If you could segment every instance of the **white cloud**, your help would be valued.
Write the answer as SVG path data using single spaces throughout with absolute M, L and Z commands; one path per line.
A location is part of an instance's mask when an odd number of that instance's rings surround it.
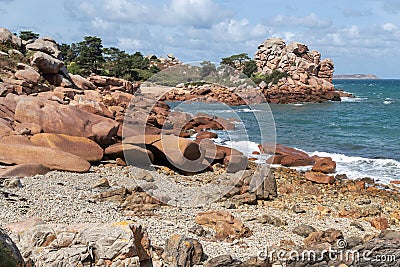
M 275 17 L 271 20 L 272 25 L 277 26 L 302 27 L 313 28 L 324 28 L 328 27 L 332 25 L 332 21 L 330 20 L 319 18 L 316 14 L 312 13 L 308 15 L 303 17 L 293 16 L 279 15 Z
M 102 31 L 109 31 L 114 29 L 116 27 L 113 24 L 101 18 L 97 17 L 95 17 L 92 21 L 91 19 L 91 24 L 93 27 Z
M 113 0 L 111 1 L 103 0 L 103 4 L 100 8 L 101 12 L 110 20 L 116 22 L 137 22 L 141 20 L 145 21 L 148 17 L 149 13 L 149 8 L 145 5 L 139 2 L 134 1 L 122 0 Z
M 160 56 L 164 56 L 168 53 L 173 53 L 182 61 L 203 60 L 219 61 L 223 57 L 238 53 L 247 53 L 252 57 L 258 45 L 268 38 L 277 37 L 283 38 L 287 43 L 297 41 L 307 44 L 310 50 L 316 49 L 320 51 L 323 57 L 331 57 L 338 60 L 358 57 L 363 59 L 366 55 L 379 59 L 393 54 L 393 47 L 399 46 L 400 34 L 398 20 L 387 14 L 384 20 L 375 19 L 375 15 L 382 15 L 383 2 L 376 2 L 377 7 L 372 17 L 369 12 L 356 9 L 354 5 L 343 6 L 343 9 L 333 8 L 336 13 L 328 15 L 313 8 L 307 9 L 309 13 L 298 14 L 302 11 L 292 10 L 267 20 L 254 11 L 242 12 L 238 9 L 235 15 L 231 9 L 235 7 L 221 4 L 216 0 L 162 0 L 148 1 L 128 0 L 68 0 L 69 13 L 73 14 L 79 24 L 82 36 L 87 35 L 96 35 L 102 38 L 104 46 L 116 46 L 131 53 L 139 50 L 144 54 L 154 53 Z M 264 12 L 263 16 L 268 16 L 268 12 Z
M 248 20 L 244 19 L 240 20 L 236 20 L 230 19 L 232 20 L 226 20 L 215 25 L 213 25 L 211 30 L 214 40 L 223 41 L 235 42 L 239 42 L 252 39 L 266 36 L 268 32 L 268 28 L 264 25 L 260 24 L 254 25 L 249 24 Z
M 163 23 L 171 25 L 190 25 L 195 27 L 204 28 L 209 28 L 213 25 L 231 16 L 233 14 L 229 10 L 223 9 L 217 4 L 210 0 L 172 0 L 170 4 L 164 7 L 164 13 L 162 17 L 164 19 Z
M 387 23 L 382 25 L 382 29 L 386 31 L 397 31 L 398 27 L 397 29 L 397 26 L 392 23 Z
M 120 37 L 119 39 L 118 37 L 118 47 L 124 50 L 137 51 L 142 50 L 144 47 L 145 49 L 145 44 L 142 40 L 124 37 Z

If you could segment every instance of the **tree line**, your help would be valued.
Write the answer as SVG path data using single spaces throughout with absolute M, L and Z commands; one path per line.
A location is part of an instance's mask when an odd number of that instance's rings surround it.
M 156 64 L 161 61 L 156 56 L 148 57 L 144 57 L 141 52 L 137 52 L 130 54 L 116 47 L 103 47 L 101 38 L 94 36 L 86 36 L 82 41 L 75 43 L 68 44 L 62 43 L 59 47 L 62 59 L 67 67 L 68 71 L 73 74 L 79 74 L 83 76 L 87 76 L 93 73 L 106 76 L 111 76 L 121 78 L 132 81 L 144 81 L 160 71 Z M 262 81 L 275 83 L 282 77 L 287 77 L 289 74 L 276 71 L 270 74 L 264 74 L 257 72 L 258 68 L 255 61 L 250 58 L 247 53 L 240 53 L 228 57 L 222 58 L 220 64 L 229 66 L 240 71 L 248 77 L 258 84 Z M 39 34 L 29 31 L 21 31 L 19 37 L 24 40 L 33 40 L 39 38 Z M 216 69 L 214 64 L 208 61 L 205 61 L 200 64 L 202 69 L 203 74 L 209 73 Z

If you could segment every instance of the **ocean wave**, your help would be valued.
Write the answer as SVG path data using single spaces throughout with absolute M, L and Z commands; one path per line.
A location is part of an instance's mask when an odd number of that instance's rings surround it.
M 348 178 L 353 179 L 368 177 L 376 180 L 382 183 L 388 183 L 392 180 L 400 180 L 400 162 L 393 159 L 376 159 L 353 156 L 349 156 L 342 154 L 316 151 L 311 153 L 298 148 L 295 149 L 308 153 L 310 156 L 331 157 L 336 163 L 336 174 L 346 174 Z M 256 155 L 253 154 L 254 151 L 260 152 L 258 147 L 258 143 L 250 141 L 228 141 L 218 138 L 216 142 L 223 145 L 237 149 L 249 157 L 256 158 L 256 163 L 264 163 L 271 155 L 266 154 Z M 306 171 L 311 169 L 311 166 L 304 166 L 302 167 L 294 167 L 293 169 L 300 171 Z M 273 168 L 281 165 L 272 165 Z
M 388 100 L 384 101 L 383 100 L 383 104 L 388 105 L 392 103 L 392 101 L 386 101 Z
M 297 106 L 302 106 L 305 104 L 299 103 L 293 103 L 295 104 L 290 104 L 288 105 Z
M 337 164 L 336 173 L 345 173 L 349 178 L 354 179 L 368 177 L 381 181 L 379 182 L 387 183 L 393 180 L 400 180 L 400 162 L 396 160 L 392 159 L 374 159 L 361 157 L 349 156 L 343 154 L 322 152 L 316 151 L 317 152 L 310 153 L 311 156 L 316 155 L 322 157 L 331 157 Z
M 239 112 L 248 113 L 257 112 L 262 112 L 262 110 L 254 109 L 244 108 L 242 109 L 238 109 L 234 111 Z
M 341 102 L 361 102 L 367 100 L 368 98 L 352 97 L 341 97 Z
M 225 144 L 227 146 L 238 150 L 243 153 L 247 156 L 250 156 L 255 151 L 259 152 L 258 144 L 254 142 L 250 141 L 226 141 Z

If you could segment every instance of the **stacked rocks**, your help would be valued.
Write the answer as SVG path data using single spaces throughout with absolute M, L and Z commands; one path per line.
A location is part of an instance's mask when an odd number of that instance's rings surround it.
M 276 103 L 313 102 L 321 102 L 329 100 L 340 101 L 340 97 L 339 93 L 335 91 L 332 82 L 332 78 L 334 69 L 334 65 L 331 59 L 325 59 L 321 60 L 321 55 L 317 50 L 310 51 L 306 45 L 296 42 L 291 43 L 287 45 L 281 38 L 271 38 L 260 44 L 254 58 L 258 67 L 258 71 L 264 74 L 270 74 L 274 71 L 284 72 L 290 75 L 286 78 L 282 78 L 276 85 L 262 86 L 261 87 L 268 102 Z

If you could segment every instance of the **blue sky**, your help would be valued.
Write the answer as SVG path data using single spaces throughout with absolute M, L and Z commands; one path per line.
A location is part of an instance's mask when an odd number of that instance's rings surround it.
M 102 38 L 104 46 L 116 46 L 129 52 L 140 51 L 144 54 L 155 54 L 162 57 L 171 52 L 183 62 L 208 60 L 219 62 L 221 58 L 232 54 L 245 52 L 253 56 L 259 44 L 269 37 L 282 37 L 286 42 L 297 41 L 307 44 L 310 49 L 320 50 L 323 58 L 330 57 L 335 62 L 335 74 L 372 73 L 384 78 L 400 78 L 400 0 L 350 0 L 324 1 L 308 0 L 304 1 L 236 0 L 157 0 L 150 1 L 118 0 L 0 0 L 0 26 L 17 33 L 22 30 L 31 30 L 45 36 L 50 36 L 60 43 L 68 43 L 80 41 L 87 35 L 95 35 Z

